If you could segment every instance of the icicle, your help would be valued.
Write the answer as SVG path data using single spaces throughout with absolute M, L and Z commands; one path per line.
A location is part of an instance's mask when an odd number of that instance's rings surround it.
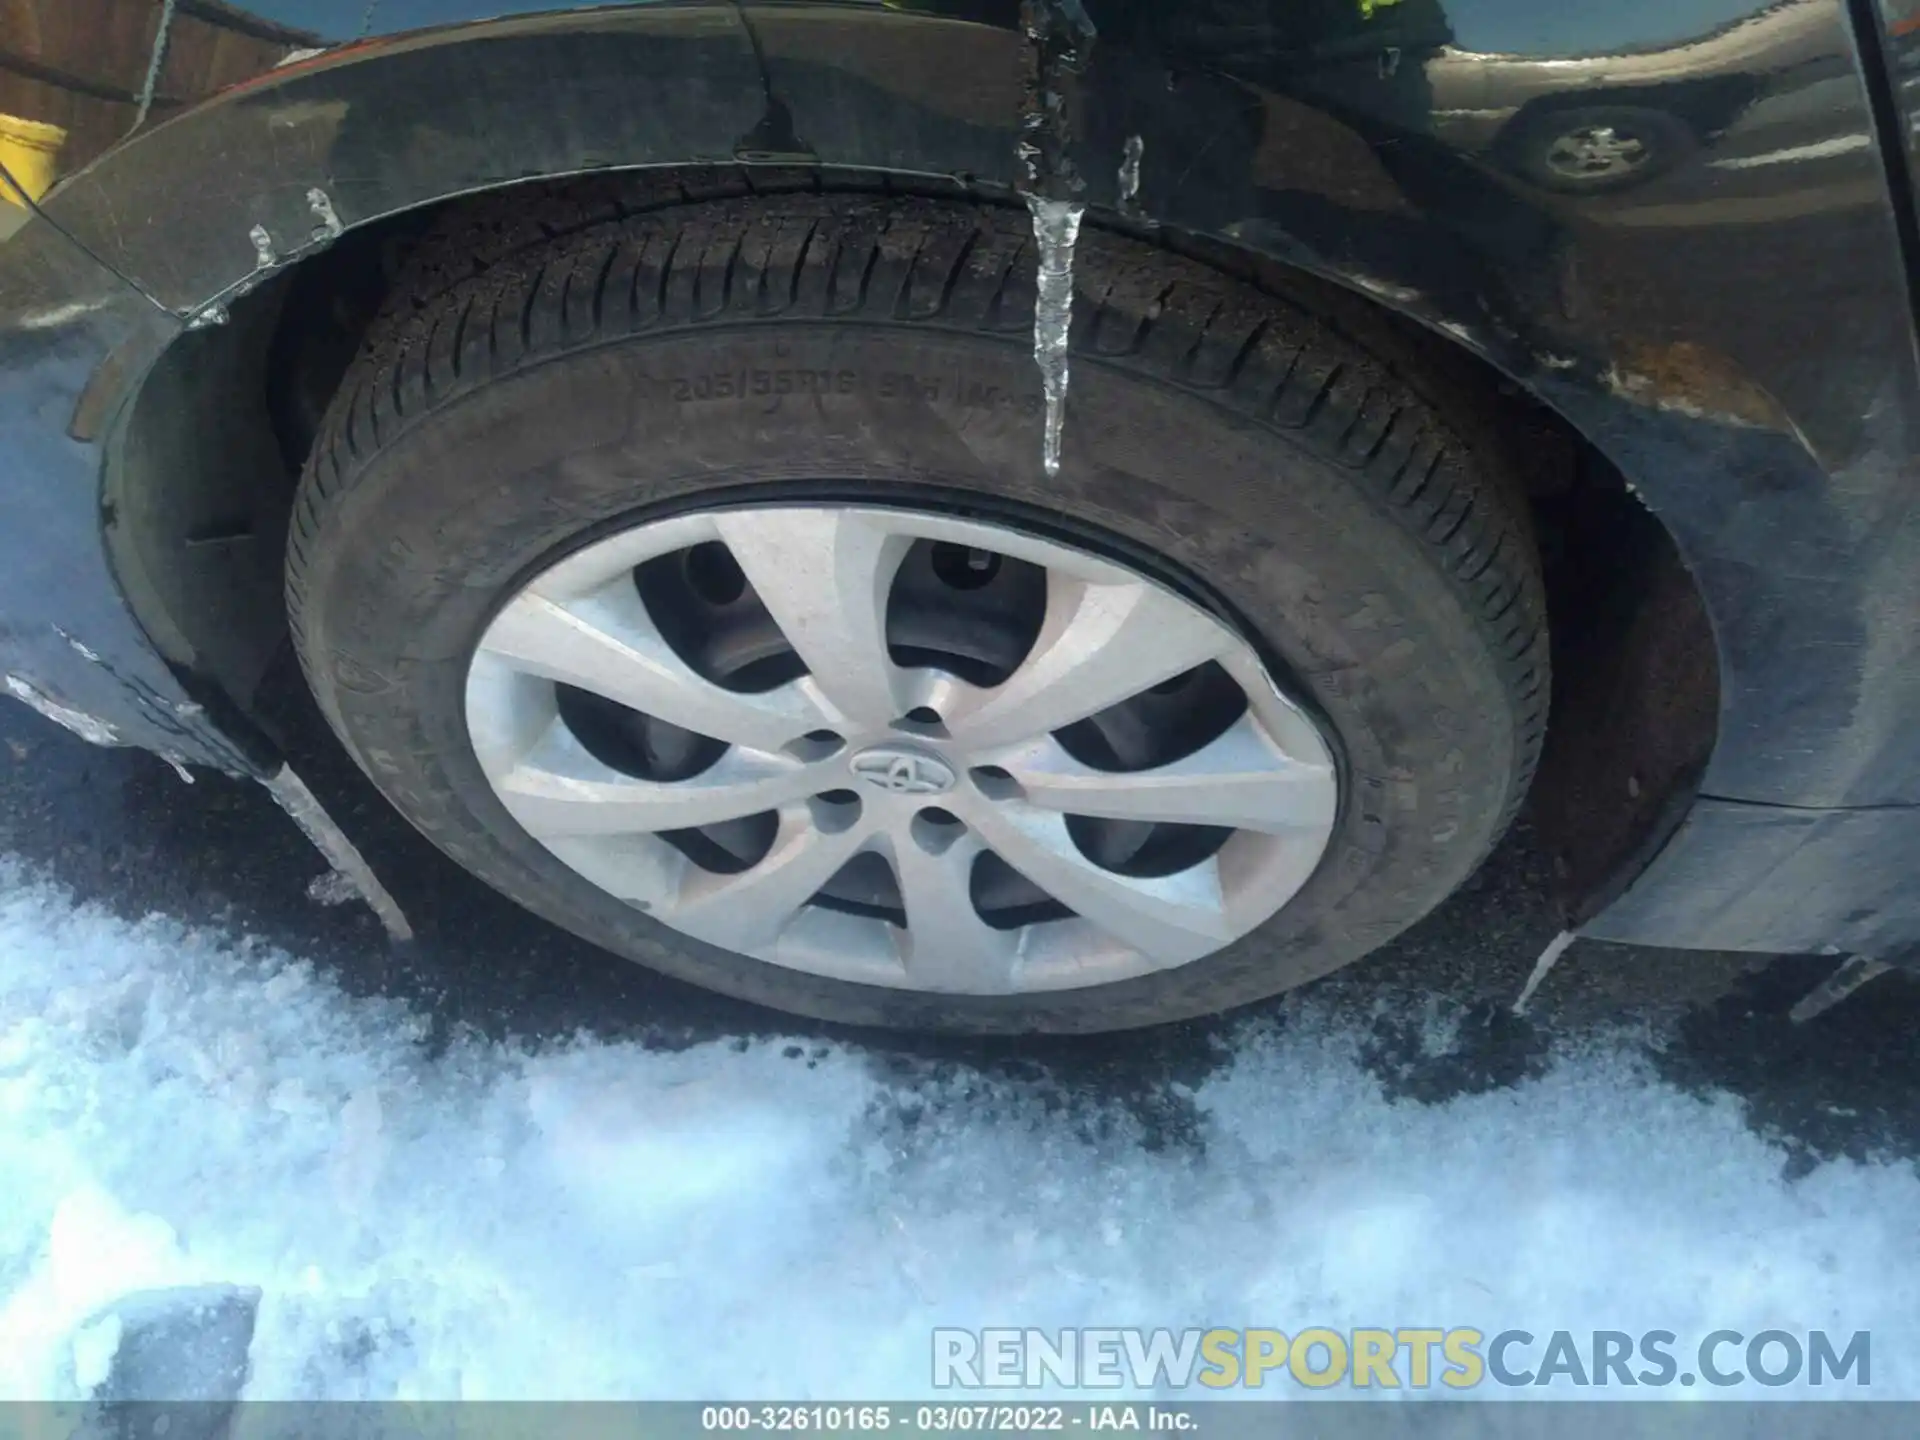
M 1512 1007 L 1512 1013 L 1516 1015 L 1524 1014 L 1527 1006 L 1542 981 L 1577 937 L 1572 931 L 1563 931 L 1557 935 L 1542 952 L 1520 995 Z
M 1142 136 L 1136 134 L 1128 137 L 1123 146 L 1123 157 L 1118 173 L 1119 204 L 1123 214 L 1132 214 L 1138 210 L 1138 195 L 1144 151 L 1144 141 Z
M 1069 372 L 1068 347 L 1073 287 L 1073 254 L 1085 206 L 1077 202 L 1044 199 L 1030 194 L 1027 198 L 1039 253 L 1034 329 L 1034 357 L 1041 372 L 1046 405 L 1043 465 L 1048 476 L 1059 473 Z
M 401 909 L 347 835 L 338 826 L 299 776 L 284 765 L 263 783 L 273 798 L 312 842 L 339 875 L 366 901 L 394 942 L 409 942 L 415 934 Z
M 1866 956 L 1854 955 L 1845 960 L 1830 976 L 1793 1006 L 1788 1016 L 1794 1024 L 1804 1023 L 1827 1011 L 1870 981 L 1885 973 L 1892 967 L 1886 963 Z
M 1096 30 L 1080 0 L 1022 0 L 1020 25 L 1029 45 L 1031 68 L 1023 93 L 1017 155 L 1025 177 L 1022 192 L 1031 213 L 1038 254 L 1033 353 L 1042 379 L 1046 408 L 1042 460 L 1046 475 L 1055 476 L 1060 468 L 1068 379 L 1068 348 L 1073 290 L 1074 249 L 1085 207 L 1078 198 L 1085 188 L 1072 163 L 1072 125 L 1082 72 L 1096 37 Z

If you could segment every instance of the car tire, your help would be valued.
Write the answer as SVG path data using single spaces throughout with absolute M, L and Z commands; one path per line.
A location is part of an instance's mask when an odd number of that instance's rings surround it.
M 1697 143 L 1688 123 L 1667 111 L 1639 105 L 1594 105 L 1528 112 L 1515 121 L 1500 141 L 1511 170 L 1533 185 L 1565 194 L 1597 194 L 1635 187 L 1671 171 L 1696 149 Z
M 1478 868 L 1521 803 L 1543 742 L 1549 685 L 1544 600 L 1525 499 L 1484 416 L 1428 378 L 1382 331 L 1364 346 L 1296 304 L 1157 247 L 1089 227 L 1079 238 L 1064 458 L 1056 476 L 1041 467 L 1042 390 L 1030 349 L 1037 259 L 1027 216 L 999 206 L 896 197 L 800 194 L 731 198 L 544 225 L 526 220 L 463 257 L 445 235 L 429 242 L 337 390 L 301 480 L 290 533 L 287 592 L 296 649 L 320 708 L 353 757 L 406 818 L 452 858 L 514 900 L 607 950 L 686 981 L 802 1015 L 859 1024 L 982 1033 L 1092 1032 L 1182 1019 L 1255 1001 L 1320 976 L 1376 948 L 1426 913 Z M 981 527 L 1125 571 L 1227 628 L 1254 653 L 1283 704 L 1323 739 L 1339 792 L 1315 855 L 1275 914 L 1203 957 L 1113 980 L 1000 993 L 953 993 L 818 974 L 707 942 L 608 892 L 534 838 L 503 804 L 466 723 L 477 647 L 528 580 L 619 535 L 732 506 L 876 507 Z

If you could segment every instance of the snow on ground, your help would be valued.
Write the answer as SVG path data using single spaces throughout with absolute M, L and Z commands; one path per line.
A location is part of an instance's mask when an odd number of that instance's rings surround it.
M 1201 1144 L 1148 1150 L 1122 1125 L 1080 1125 L 1014 1082 L 967 1076 L 889 1078 L 856 1048 L 716 1043 L 668 1054 L 583 1040 L 524 1049 L 468 1038 L 432 1053 L 422 1019 L 390 1004 L 347 998 L 307 962 L 157 918 L 130 925 L 0 864 L 0 1397 L 74 1397 L 105 1375 L 119 1338 L 121 1296 L 170 1286 L 254 1286 L 260 1293 L 248 1396 L 905 1397 L 928 1392 L 932 1326 L 1461 1325 L 1498 1329 L 1873 1330 L 1873 1397 L 1920 1393 L 1914 1346 L 1920 1185 L 1908 1165 L 1829 1164 L 1789 1182 L 1780 1152 L 1746 1129 L 1736 1101 L 1687 1095 L 1654 1079 L 1630 1039 L 1563 1054 L 1542 1079 L 1432 1107 L 1388 1101 L 1358 1061 L 1359 1036 L 1306 1005 L 1283 1026 L 1257 1028 L 1192 1096 Z

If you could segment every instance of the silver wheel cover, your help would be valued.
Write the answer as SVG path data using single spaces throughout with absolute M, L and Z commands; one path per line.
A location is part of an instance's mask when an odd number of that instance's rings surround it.
M 1646 163 L 1651 153 L 1645 142 L 1633 135 L 1621 133 L 1612 125 L 1588 125 L 1569 131 L 1554 140 L 1547 151 L 1547 164 L 1554 173 L 1571 180 L 1613 178 L 1630 173 Z
M 991 995 L 1103 985 L 1194 962 L 1249 933 L 1291 900 L 1321 860 L 1338 810 L 1336 767 L 1317 726 L 1277 690 L 1251 648 L 1220 620 L 1151 579 L 1075 548 L 995 525 L 906 509 L 771 505 L 682 515 L 620 532 L 566 557 L 521 588 L 486 628 L 469 667 L 465 701 L 473 752 L 502 805 L 537 842 L 594 885 L 689 936 L 763 961 L 845 981 L 930 992 Z M 896 665 L 886 635 L 889 591 L 904 557 L 919 539 L 1034 563 L 1046 572 L 1045 611 L 1028 655 L 1003 682 L 986 689 L 939 670 Z M 809 673 L 760 693 L 737 693 L 701 677 L 663 637 L 632 578 L 638 564 L 710 541 L 723 543 Z M 1194 753 L 1149 770 L 1099 770 L 1070 755 L 1055 732 L 1213 660 L 1245 693 L 1245 714 Z M 580 688 L 727 745 L 700 774 L 667 783 L 637 778 L 595 758 L 561 716 L 556 682 Z M 1169 875 L 1124 875 L 1087 859 L 1068 828 L 1071 815 L 1231 828 L 1232 834 L 1208 858 Z M 661 834 L 769 812 L 778 818 L 765 856 L 735 874 L 702 868 Z M 1072 914 L 996 929 L 973 903 L 971 871 L 990 851 Z M 843 866 L 867 851 L 883 857 L 896 878 L 907 925 L 812 902 Z M 931 709 L 939 725 L 907 720 Z

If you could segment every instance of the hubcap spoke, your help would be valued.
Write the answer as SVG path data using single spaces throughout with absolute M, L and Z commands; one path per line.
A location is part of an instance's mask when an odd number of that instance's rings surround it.
M 1101 868 L 1081 854 L 1067 830 L 1063 816 L 1013 802 L 977 812 L 983 840 L 1010 865 L 1092 925 L 1129 944 L 1162 966 L 1184 963 L 1218 948 L 1231 939 L 1216 862 L 1209 860 L 1172 876 L 1149 878 L 1123 876 Z
M 584 689 L 699 734 L 764 751 L 773 751 L 804 733 L 830 722 L 798 687 L 789 685 L 763 694 L 736 694 L 713 684 L 694 672 L 663 639 L 630 581 L 623 577 L 585 596 L 562 603 L 529 589 L 506 607 L 487 630 L 479 649 L 525 672 Z
M 911 545 L 911 537 L 891 531 L 868 511 L 795 510 L 729 512 L 718 517 L 718 529 L 732 554 L 787 639 L 807 665 L 815 686 L 845 721 L 880 727 L 913 707 L 908 677 L 890 659 L 886 634 L 887 605 L 892 582 Z
M 542 837 L 542 842 L 561 860 L 607 892 L 641 909 L 652 910 L 675 892 L 690 862 L 667 841 L 646 833 L 614 835 L 577 835 Z
M 945 993 L 1007 993 L 1013 989 L 1013 970 L 1017 955 L 1017 933 L 992 929 L 981 917 L 970 896 L 970 874 L 981 847 L 970 835 L 962 835 L 938 851 L 913 837 L 894 844 L 892 856 L 906 914 L 907 929 L 899 935 L 900 958 L 909 980 L 918 988 Z
M 607 766 L 587 752 L 564 724 L 557 720 L 533 751 L 494 782 L 507 809 L 537 838 L 647 832 L 701 827 L 777 809 L 838 782 L 824 763 L 808 765 L 788 758 L 734 748 L 701 774 L 682 781 L 661 783 L 634 778 Z
M 1102 771 L 1078 761 L 1050 736 L 993 758 L 1019 783 L 1025 802 L 1046 809 L 1091 817 L 1218 826 L 1275 834 L 1330 826 L 1334 817 L 1335 793 L 1330 766 L 1293 760 L 1282 754 L 1249 713 L 1211 743 L 1183 759 L 1151 769 L 1129 772 Z
M 843 865 L 871 842 L 871 832 L 857 825 L 838 832 L 821 831 L 804 805 L 781 810 L 780 823 L 772 848 L 756 865 L 733 875 L 689 869 L 677 896 L 663 910 L 662 917 L 706 942 L 747 953 L 771 949 L 799 912 Z
M 1039 635 L 1025 660 L 1003 684 L 988 690 L 962 689 L 946 720 L 955 737 L 975 751 L 1030 740 L 1094 714 L 1221 655 L 1229 638 L 1220 624 L 1180 598 L 1144 581 L 1098 584 L 1049 576 L 1048 608 Z

